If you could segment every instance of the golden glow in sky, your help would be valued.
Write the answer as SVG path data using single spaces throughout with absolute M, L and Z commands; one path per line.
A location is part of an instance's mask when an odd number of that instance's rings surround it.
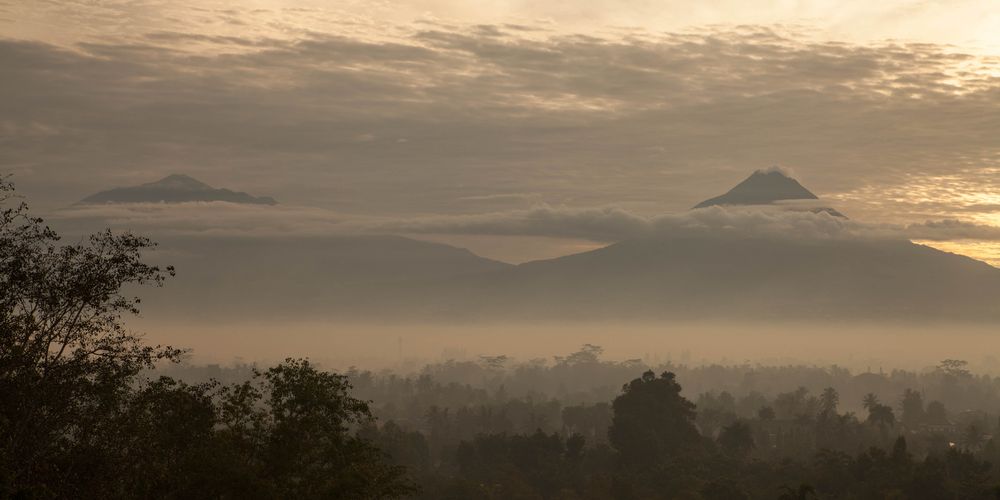
M 0 164 L 43 208 L 58 208 L 107 187 L 139 184 L 181 171 L 213 184 L 273 196 L 288 205 L 381 217 L 464 216 L 489 218 L 542 212 L 597 213 L 608 207 L 646 218 L 680 212 L 733 186 L 757 168 L 791 166 L 800 182 L 854 220 L 903 227 L 923 224 L 919 241 L 1000 264 L 993 228 L 1000 226 L 1000 11 L 996 0 L 698 0 L 570 0 L 538 1 L 378 0 L 0 0 L 0 60 L 12 106 L 0 119 Z M 425 235 L 512 262 L 547 257 L 609 241 L 585 234 L 505 233 Z
M 875 2 L 868 0 L 668 0 L 653 2 L 642 0 L 556 0 L 544 2 L 521 0 L 492 0 L 471 2 L 462 0 L 168 0 L 1 0 L 0 26 L 7 36 L 65 41 L 89 37 L 116 36 L 160 30 L 183 30 L 209 34 L 293 37 L 309 31 L 322 31 L 354 25 L 359 32 L 418 21 L 469 23 L 544 23 L 552 28 L 578 32 L 639 28 L 652 31 L 676 31 L 695 26 L 722 24 L 797 25 L 817 30 L 825 39 L 866 42 L 893 39 L 955 45 L 965 50 L 995 54 L 1000 46 L 1000 12 L 994 0 L 886 0 Z

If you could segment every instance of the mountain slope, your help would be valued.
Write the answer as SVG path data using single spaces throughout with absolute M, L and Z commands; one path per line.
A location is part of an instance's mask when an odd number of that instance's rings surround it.
M 1000 270 L 981 262 L 898 239 L 816 237 L 805 234 L 736 232 L 722 228 L 715 232 L 635 238 L 588 252 L 513 266 L 479 257 L 463 249 L 395 236 L 346 236 L 261 238 L 200 235 L 162 239 L 162 262 L 176 264 L 179 277 L 156 295 L 152 312 L 207 318 L 264 318 L 285 317 L 367 321 L 614 321 L 708 320 L 899 320 L 1000 321 Z M 781 172 L 758 171 L 725 195 L 705 203 L 765 204 L 790 199 L 815 199 L 815 195 Z M 830 224 L 829 218 L 819 217 L 817 223 Z
M 191 177 L 184 175 L 174 174 L 157 181 L 137 186 L 116 188 L 100 192 L 87 197 L 78 203 L 83 204 L 132 203 L 166 203 L 223 201 L 233 203 L 275 205 L 276 201 L 269 197 L 256 197 L 246 193 L 214 188 Z
M 785 200 L 814 200 L 819 198 L 794 179 L 775 169 L 776 170 L 757 170 L 749 177 L 722 195 L 708 199 L 698 204 L 694 208 L 701 208 L 719 205 L 763 205 Z
M 419 312 L 444 317 L 508 319 L 631 319 L 640 320 L 746 318 L 768 319 L 895 320 L 918 318 L 1000 320 L 1000 270 L 981 262 L 905 241 L 871 240 L 811 241 L 790 239 L 717 237 L 679 238 L 662 237 L 627 241 L 592 251 L 550 260 L 532 262 L 485 275 L 465 276 L 433 288 L 437 302 L 432 305 L 425 299 Z M 402 309 L 409 307 L 405 298 L 398 306 Z
M 322 316 L 340 308 L 361 289 L 371 291 L 366 297 L 378 315 L 388 311 L 378 311 L 379 295 L 402 287 L 412 291 L 420 288 L 413 283 L 433 282 L 469 274 L 483 274 L 510 268 L 509 264 L 480 257 L 465 249 L 396 236 L 341 236 L 269 238 L 211 236 L 157 237 L 160 246 L 154 256 L 157 263 L 175 265 L 178 275 L 163 288 L 151 291 L 147 315 L 160 317 L 180 314 L 205 318 L 269 318 L 301 315 Z

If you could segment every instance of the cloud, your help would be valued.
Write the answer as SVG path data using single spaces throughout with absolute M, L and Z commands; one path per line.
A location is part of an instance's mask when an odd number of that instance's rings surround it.
M 929 240 L 934 241 L 961 240 L 1000 241 L 1000 227 L 948 219 L 906 225 L 865 223 L 821 213 L 790 209 L 782 206 L 766 207 L 712 207 L 652 217 L 644 217 L 616 207 L 580 208 L 543 206 L 528 209 L 474 215 L 425 217 L 377 223 L 364 226 L 369 230 L 403 233 L 414 233 L 542 236 L 586 239 L 602 242 L 611 242 L 634 238 L 657 236 L 681 237 L 726 236 L 759 237 L 786 239 L 851 239 L 864 238 Z
M 462 196 L 457 201 L 470 202 L 488 202 L 523 201 L 536 201 L 542 196 L 538 193 L 497 193 L 493 194 Z
M 225 202 L 187 202 L 173 203 L 78 205 L 56 211 L 45 218 L 55 227 L 72 235 L 92 232 L 108 227 L 118 230 L 128 230 L 156 237 L 179 235 L 192 236 L 249 236 L 258 237 L 317 236 L 358 232 L 357 225 L 351 223 L 348 217 L 329 210 L 319 208 L 281 205 L 271 206 L 241 204 Z
M 616 207 L 584 208 L 579 209 L 542 205 L 526 210 L 519 210 L 470 215 L 438 216 L 396 220 L 378 223 L 371 226 L 370 230 L 401 233 L 469 234 L 540 236 L 590 239 L 597 241 L 614 241 L 638 236 L 649 232 L 651 228 L 649 220 Z
M 986 224 L 979 224 L 952 219 L 946 219 L 937 221 L 928 221 L 918 224 L 912 224 L 905 226 L 903 232 L 909 239 L 938 241 L 959 240 L 1000 241 L 1000 227 Z
M 17 132 L 0 137 L 0 165 L 18 165 L 26 175 L 17 181 L 51 205 L 67 204 L 108 186 L 133 184 L 182 170 L 216 186 L 234 185 L 294 204 L 321 206 L 330 210 L 404 217 L 420 213 L 461 214 L 456 198 L 530 192 L 555 205 L 640 207 L 646 213 L 675 211 L 724 191 L 757 168 L 773 164 L 792 165 L 812 191 L 837 195 L 845 212 L 914 224 L 908 213 L 961 218 L 965 203 L 952 192 L 939 199 L 888 199 L 878 195 L 923 179 L 951 177 L 985 194 L 1000 193 L 1000 177 L 986 173 L 1000 165 L 1000 85 L 996 61 L 931 44 L 825 42 L 784 28 L 756 26 L 699 28 L 681 32 L 595 30 L 584 35 L 547 29 L 528 31 L 507 26 L 430 23 L 382 26 L 358 19 L 283 38 L 251 32 L 208 35 L 157 29 L 140 36 L 112 36 L 64 46 L 13 39 L 0 40 L 2 129 Z M 230 13 L 198 13 L 204 23 Z
M 679 237 L 725 235 L 735 235 L 809 239 L 816 238 L 855 237 L 870 233 L 863 225 L 824 214 L 784 210 L 776 207 L 772 209 L 721 207 L 715 207 L 653 217 L 644 217 L 616 207 L 577 208 L 540 206 L 527 210 L 518 210 L 466 216 L 444 216 L 398 220 L 375 226 L 390 232 L 417 233 L 545 236 L 589 239 L 594 241 L 611 242 L 634 238 L 654 236 L 674 236 Z
M 460 215 L 430 215 L 405 218 L 351 215 L 318 208 L 294 206 L 263 206 L 209 202 L 205 203 L 100 205 L 76 206 L 56 212 L 49 220 L 58 228 L 72 228 L 74 233 L 94 231 L 107 226 L 150 234 L 155 237 L 176 235 L 272 237 L 366 234 L 525 236 L 577 239 L 608 243 L 642 237 L 698 237 L 729 236 L 811 240 L 872 238 L 935 241 L 966 240 L 1000 242 L 1000 227 L 948 219 L 911 224 L 871 224 L 787 206 L 759 207 L 713 207 L 648 217 L 617 207 L 573 207 L 540 205 L 527 209 Z

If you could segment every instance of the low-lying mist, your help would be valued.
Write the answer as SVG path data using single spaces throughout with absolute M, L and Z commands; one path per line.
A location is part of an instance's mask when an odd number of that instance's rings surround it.
M 583 343 L 602 346 L 605 359 L 618 361 L 635 360 L 651 365 L 669 362 L 686 364 L 837 365 L 855 371 L 903 369 L 917 371 L 936 366 L 943 359 L 964 359 L 975 373 L 1000 373 L 1000 362 L 995 355 L 1000 349 L 995 326 L 978 324 L 787 323 L 688 322 L 668 323 L 624 323 L 620 322 L 469 324 L 403 324 L 344 323 L 313 321 L 305 322 L 187 323 L 140 320 L 132 324 L 146 333 L 149 341 L 190 349 L 191 363 L 228 363 L 236 360 L 269 364 L 288 357 L 308 357 L 330 369 L 342 370 L 353 366 L 365 369 L 389 369 L 402 373 L 414 372 L 426 364 L 451 360 L 478 360 L 482 356 L 507 356 L 517 362 L 543 359 L 548 360 L 576 351 Z

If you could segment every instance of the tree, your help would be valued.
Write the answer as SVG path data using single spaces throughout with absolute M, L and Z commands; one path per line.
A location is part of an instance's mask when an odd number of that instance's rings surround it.
M 962 360 L 950 359 L 946 359 L 941 361 L 937 369 L 940 372 L 946 375 L 958 378 L 967 378 L 972 376 L 967 368 L 969 362 Z
M 817 413 L 816 408 L 816 399 L 808 396 L 808 390 L 804 387 L 799 387 L 795 391 L 777 394 L 772 405 L 777 417 L 784 420 L 788 420 L 805 415 L 812 417 Z
M 871 409 L 880 404 L 879 398 L 876 394 L 872 393 L 867 393 L 863 399 L 863 408 L 870 411 Z
M 943 475 L 948 479 L 947 484 L 952 493 L 951 498 L 983 498 L 988 491 L 988 486 L 992 481 L 991 464 L 980 460 L 971 452 L 951 448 L 943 456 Z M 930 457 L 924 461 L 924 466 L 935 464 L 936 460 Z M 944 498 L 941 496 L 929 497 L 929 495 L 922 498 Z M 920 472 L 914 475 L 920 476 Z
M 470 441 L 463 441 L 457 446 L 455 457 L 459 470 L 459 480 L 472 483 L 471 491 L 464 492 L 459 498 L 579 498 L 581 493 L 572 490 L 589 489 L 580 476 L 573 477 L 580 465 L 581 454 L 584 449 L 584 441 L 578 434 L 565 439 L 558 434 L 547 434 L 539 430 L 530 435 L 480 434 Z M 437 495 L 432 498 L 438 498 L 444 495 Z
M 558 364 L 570 365 L 593 364 L 598 363 L 603 352 L 603 347 L 587 343 L 581 346 L 580 350 L 565 357 L 560 356 L 556 356 L 555 359 Z
M 38 218 L 30 217 L 26 203 L 16 203 L 12 184 L 0 180 L 0 276 L 0 437 L 0 478 L 15 491 L 29 491 L 42 484 L 50 491 L 70 488 L 79 474 L 88 474 L 81 464 L 62 461 L 79 444 L 94 440 L 101 421 L 113 412 L 137 374 L 162 359 L 175 359 L 181 352 L 169 347 L 144 345 L 140 336 L 126 329 L 122 316 L 138 313 L 139 299 L 123 293 L 124 287 L 147 284 L 160 285 L 174 270 L 143 263 L 142 252 L 154 246 L 150 240 L 130 234 L 114 234 L 108 231 L 93 235 L 84 243 L 59 246 L 59 237 Z
M 793 488 L 787 485 L 782 487 L 782 493 L 778 498 L 781 500 L 806 500 L 810 498 L 815 498 L 815 491 L 813 487 L 807 484 L 800 484 L 798 488 Z
M 819 400 L 819 409 L 821 415 L 829 416 L 833 416 L 837 414 L 837 408 L 839 404 L 839 395 L 833 387 L 828 387 L 821 393 Z
M 715 500 L 746 500 L 751 498 L 744 490 L 741 486 L 733 481 L 727 481 L 719 479 L 715 479 L 708 483 L 701 491 L 702 497 Z
M 910 464 L 912 461 L 912 457 L 908 450 L 907 442 L 904 436 L 899 436 L 894 443 L 892 450 L 891 457 L 897 464 Z
M 182 352 L 170 347 L 150 346 L 124 326 L 124 315 L 138 313 L 139 299 L 123 293 L 126 287 L 145 284 L 160 285 L 174 270 L 145 264 L 141 255 L 154 244 L 143 237 L 106 231 L 90 237 L 85 244 L 58 246 L 58 236 L 36 218 L 28 217 L 26 204 L 0 208 L 0 498 L 393 498 L 415 492 L 399 467 L 388 465 L 383 454 L 351 429 L 373 420 L 366 402 L 351 397 L 346 377 L 316 370 L 305 360 L 287 360 L 241 384 L 226 387 L 216 383 L 189 385 L 165 377 L 149 382 L 139 375 L 160 360 L 176 360 Z M 11 184 L 0 182 L 0 204 L 13 200 Z
M 77 447 L 86 457 L 69 456 L 68 463 L 97 463 L 101 466 L 90 468 L 87 476 L 77 478 L 72 487 L 80 498 L 196 498 L 221 497 L 234 493 L 234 488 L 241 484 L 252 486 L 247 480 L 251 474 L 240 475 L 233 465 L 235 453 L 216 437 L 215 428 L 218 422 L 214 391 L 220 386 L 216 383 L 189 385 L 164 376 L 144 384 L 124 397 L 119 410 L 100 425 L 100 437 L 90 442 L 79 443 Z
M 891 427 L 895 425 L 896 421 L 894 413 L 892 408 L 885 405 L 877 404 L 870 408 L 869 409 L 869 415 L 866 421 L 871 424 Z
M 925 415 L 923 397 L 921 393 L 908 388 L 904 392 L 901 398 L 901 403 L 902 411 L 901 420 L 903 425 L 913 430 L 925 421 Z
M 681 387 L 676 381 L 673 373 L 665 372 L 658 377 L 651 371 L 647 371 L 640 377 L 623 386 L 623 393 L 615 399 L 612 406 L 614 413 L 609 433 L 610 442 L 619 451 L 623 462 L 631 466 L 649 466 L 661 463 L 677 455 L 699 442 L 700 436 L 694 424 L 695 405 L 680 395 Z
M 980 426 L 975 423 L 970 423 L 962 433 L 961 438 L 961 442 L 965 449 L 971 451 L 978 451 L 986 438 L 986 435 L 980 427 Z
M 757 413 L 758 419 L 762 421 L 771 421 L 775 419 L 775 412 L 772 408 L 768 406 L 764 406 L 759 409 Z
M 408 430 L 390 420 L 380 427 L 372 423 L 364 425 L 359 435 L 376 445 L 379 449 L 387 453 L 394 464 L 404 466 L 411 470 L 419 470 L 430 466 L 430 452 L 427 440 L 424 434 L 418 431 Z
M 884 443 L 888 444 L 889 435 L 887 429 L 894 427 L 897 421 L 892 408 L 886 405 L 876 404 L 869 408 L 869 414 L 866 420 L 867 424 L 877 426 L 880 434 Z
M 723 428 L 718 438 L 718 442 L 723 449 L 737 456 L 743 456 L 750 452 L 754 447 L 754 442 L 750 426 L 741 421 L 737 421 Z
M 505 355 L 488 356 L 490 355 L 480 355 L 479 357 L 480 361 L 485 368 L 496 371 L 503 371 L 505 364 L 511 359 Z
M 384 455 L 368 441 L 349 431 L 353 427 L 372 423 L 373 418 L 367 403 L 349 396 L 350 385 L 345 376 L 316 370 L 307 360 L 287 359 L 283 363 L 255 375 L 253 379 L 242 384 L 223 388 L 220 392 L 220 436 L 237 450 L 243 450 L 243 461 L 239 467 L 252 473 L 258 491 L 270 491 L 269 496 L 281 498 L 394 498 L 415 492 L 415 488 L 404 475 L 404 468 L 388 464 Z
M 946 408 L 940 401 L 933 401 L 928 404 L 926 410 L 926 419 L 928 423 L 938 425 L 945 425 L 949 424 Z

